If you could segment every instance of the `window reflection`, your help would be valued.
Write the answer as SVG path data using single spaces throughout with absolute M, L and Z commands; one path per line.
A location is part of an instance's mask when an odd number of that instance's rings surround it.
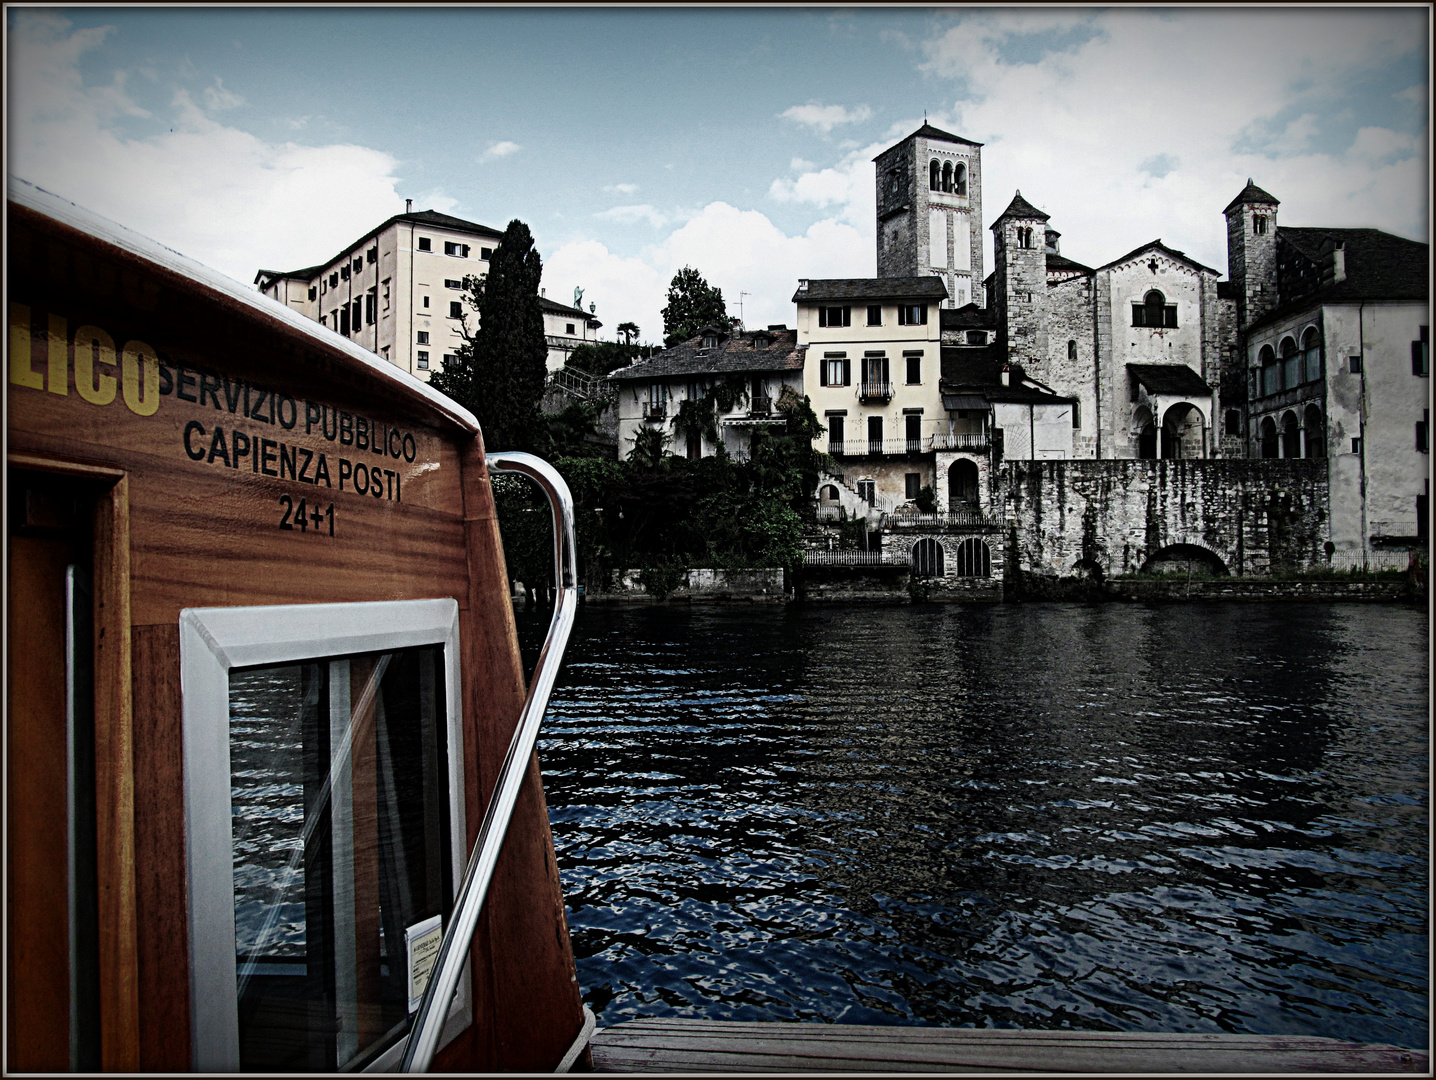
M 241 1067 L 247 1070 L 328 1070 L 361 1067 L 406 1033 L 412 994 L 410 957 L 417 927 L 449 913 L 453 889 L 441 645 L 230 672 L 229 682 L 232 822 Z

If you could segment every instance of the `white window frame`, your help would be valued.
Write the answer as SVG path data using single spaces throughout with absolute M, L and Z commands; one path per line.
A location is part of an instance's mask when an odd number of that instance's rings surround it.
M 465 869 L 464 761 L 457 601 L 451 599 L 184 609 L 179 618 L 183 730 L 192 1062 L 199 1072 L 236 1072 L 240 1069 L 239 1043 L 229 725 L 229 675 L 231 668 L 270 665 L 438 644 L 443 646 L 449 791 L 452 878 L 456 897 Z M 466 969 L 450 1010 L 440 1045 L 446 1044 L 472 1022 L 469 976 Z M 385 1071 L 401 1060 L 407 1036 L 374 1060 L 364 1071 Z

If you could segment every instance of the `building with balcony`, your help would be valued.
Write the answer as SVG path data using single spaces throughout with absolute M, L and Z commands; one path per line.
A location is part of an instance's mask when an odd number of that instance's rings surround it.
M 617 389 L 618 455 L 625 458 L 632 450 L 639 432 L 652 429 L 665 435 L 670 450 L 692 460 L 714 455 L 720 446 L 733 458 L 747 459 L 755 432 L 784 426 L 786 421 L 778 406 L 784 392 L 802 395 L 804 363 L 797 333 L 783 325 L 773 325 L 761 330 L 733 332 L 732 328 L 707 327 L 695 337 L 609 374 L 610 381 Z
M 292 271 L 259 270 L 254 280 L 259 290 L 425 381 L 462 345 L 461 319 L 464 314 L 465 276 L 485 277 L 492 252 L 503 236 L 497 229 L 431 210 L 397 214 L 353 242 L 327 262 Z
M 1429 324 L 1429 246 L 1372 229 L 1295 228 L 1278 225 L 1278 199 L 1250 183 L 1226 208 L 1230 278 L 1240 311 L 1245 411 L 1230 410 L 1226 421 L 1236 435 L 1244 432 L 1246 456 L 1257 458 L 1326 458 L 1330 493 L 1330 539 L 1336 552 L 1347 554 L 1428 544 L 1430 435 Z
M 566 306 L 547 298 L 545 291 L 541 290 L 540 306 L 544 317 L 546 342 L 548 347 L 546 365 L 549 372 L 555 372 L 565 367 L 573 350 L 580 345 L 598 341 L 598 331 L 603 325 L 596 317 L 594 304 L 590 303 L 590 310 L 586 313 L 581 306 L 581 289 L 573 306 Z

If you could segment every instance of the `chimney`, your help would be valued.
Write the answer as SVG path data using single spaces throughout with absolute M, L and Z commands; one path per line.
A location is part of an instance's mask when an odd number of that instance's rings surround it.
M 1343 282 L 1346 278 L 1344 244 L 1338 244 L 1332 252 L 1333 268 L 1333 279 L 1334 283 L 1338 283 Z
M 1000 379 L 1002 386 L 1010 386 L 1010 365 L 1004 364 L 1001 370 Z
M 414 201 L 410 198 L 405 200 L 406 206 L 405 214 L 412 213 L 412 201 Z
M 798 286 L 798 292 L 807 292 L 809 284 L 809 279 L 799 279 Z
M 546 288 L 541 288 L 540 292 L 541 298 L 546 297 Z

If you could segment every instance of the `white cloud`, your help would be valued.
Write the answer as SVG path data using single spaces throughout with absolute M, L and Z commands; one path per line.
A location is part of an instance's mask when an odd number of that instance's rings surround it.
M 815 102 L 809 104 L 792 106 L 779 115 L 803 125 L 812 127 L 826 134 L 836 126 L 865 121 L 871 117 L 872 111 L 867 105 L 860 105 L 851 110 L 836 105 L 824 106 Z
M 596 240 L 582 240 L 563 245 L 545 260 L 545 280 L 585 286 L 585 297 L 596 302 L 606 337 L 619 322 L 634 321 L 640 326 L 645 341 L 662 341 L 661 311 L 673 273 L 687 264 L 699 270 L 710 284 L 721 289 L 731 314 L 738 315 L 741 292 L 745 322 L 751 327 L 780 323 L 793 325 L 795 311 L 790 300 L 799 277 L 870 276 L 874 256 L 871 232 L 831 218 L 818 221 L 800 236 L 788 236 L 762 213 L 715 201 L 704 208 L 638 257 L 621 257 Z
M 510 156 L 522 149 L 519 144 L 506 140 L 493 143 L 489 146 L 484 155 L 484 159 L 499 159 Z
M 669 216 L 657 210 L 649 204 L 639 204 L 614 207 L 594 214 L 595 218 L 625 224 L 631 224 L 645 220 L 655 227 L 661 227 L 669 222 Z
M 631 183 L 617 183 L 619 184 L 607 185 L 602 189 L 607 192 L 612 192 L 624 194 L 634 194 L 638 189 L 638 185 Z
M 926 73 L 953 81 L 953 105 L 930 118 L 933 125 L 983 143 L 984 227 L 1001 213 L 1017 188 L 1052 216 L 1066 255 L 1095 266 L 1158 236 L 1206 264 L 1226 268 L 1225 224 L 1220 211 L 1249 177 L 1282 200 L 1282 220 L 1293 225 L 1368 225 L 1424 240 L 1427 232 L 1425 161 L 1393 160 L 1408 151 L 1397 132 L 1363 131 L 1353 147 L 1334 145 L 1325 126 L 1334 116 L 1330 99 L 1369 70 L 1423 45 L 1396 16 L 1371 17 L 1369 10 L 1275 11 L 1125 10 L 1094 14 L 1027 11 L 972 15 L 924 45 Z M 1090 30 L 1090 40 L 1027 62 L 1013 42 L 1058 25 Z M 1158 179 L 1142 166 L 1179 157 L 1182 165 Z M 922 121 L 912 117 L 888 133 L 905 136 Z
M 776 201 L 785 203 L 810 204 L 821 208 L 838 205 L 837 218 L 862 230 L 869 235 L 874 235 L 873 216 L 876 198 L 874 166 L 871 159 L 889 144 L 876 142 L 866 147 L 851 150 L 834 166 L 806 171 L 792 179 L 780 177 L 773 180 L 767 194 Z
M 815 168 L 815 163 L 806 160 L 796 156 L 791 159 L 789 167 L 793 171 L 807 171 Z
M 9 39 L 9 168 L 12 173 L 138 231 L 246 283 L 259 268 L 288 269 L 327 259 L 374 224 L 402 208 L 392 156 L 354 145 L 307 146 L 270 142 L 211 120 L 182 87 L 175 90 L 163 134 L 125 139 L 112 128 L 116 117 L 147 115 L 125 96 L 122 76 L 100 90 L 85 86 L 79 72 L 79 58 L 105 38 L 109 29 L 73 30 L 67 20 L 51 12 L 17 10 Z
M 245 104 L 245 98 L 224 87 L 222 80 L 216 76 L 215 86 L 206 88 L 203 95 L 207 106 L 212 112 L 237 107 Z

